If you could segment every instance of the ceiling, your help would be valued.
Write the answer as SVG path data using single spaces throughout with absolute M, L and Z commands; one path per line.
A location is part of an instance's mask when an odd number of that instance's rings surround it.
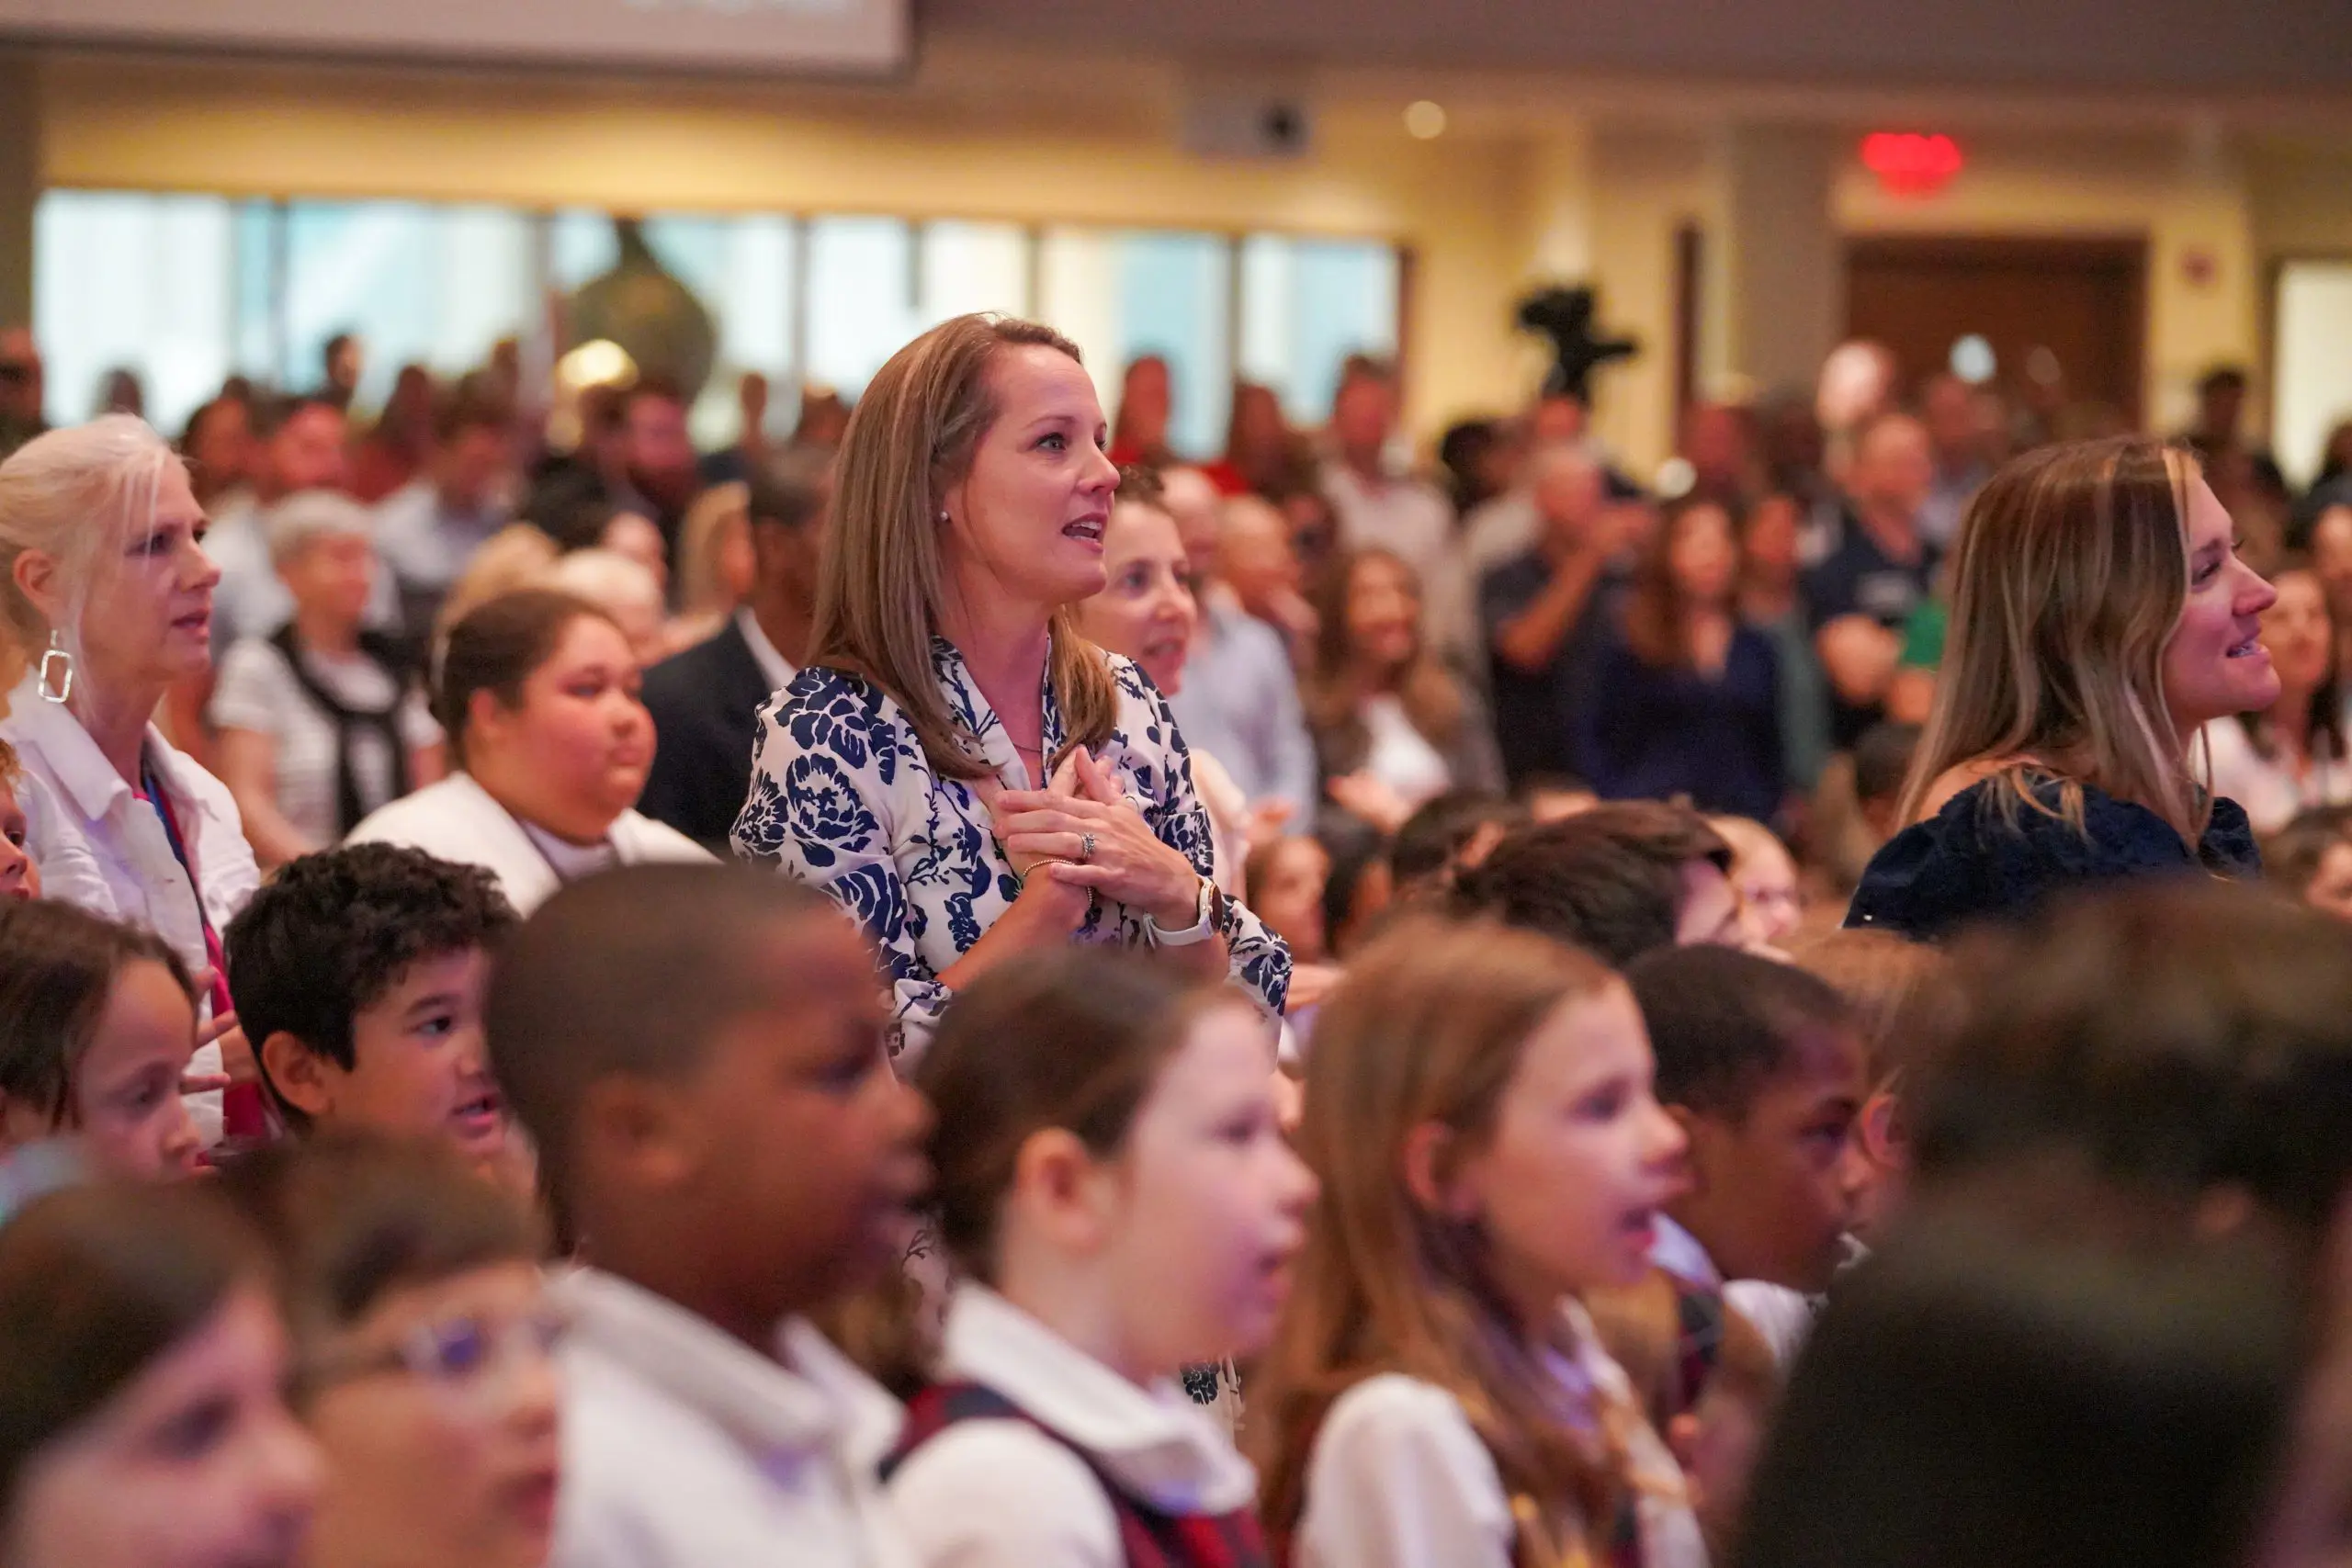
M 919 0 L 918 35 L 959 35 L 1084 54 L 1108 48 L 1219 63 L 1419 65 L 1709 75 L 1886 86 L 2035 87 L 2352 93 L 2352 0 L 2250 0 L 2226 6 L 2209 0 Z

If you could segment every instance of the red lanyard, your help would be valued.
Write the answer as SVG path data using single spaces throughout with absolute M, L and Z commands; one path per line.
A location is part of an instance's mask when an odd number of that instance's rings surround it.
M 135 793 L 157 812 L 173 853 L 187 877 L 195 900 L 211 976 L 209 999 L 212 1015 L 217 1018 L 234 1010 L 228 983 L 224 951 L 205 905 L 195 864 L 167 791 L 162 787 L 151 762 L 142 758 L 141 788 Z M 223 1095 L 224 1134 L 232 1137 L 264 1136 L 268 1129 L 266 1110 L 257 1085 L 232 1085 Z

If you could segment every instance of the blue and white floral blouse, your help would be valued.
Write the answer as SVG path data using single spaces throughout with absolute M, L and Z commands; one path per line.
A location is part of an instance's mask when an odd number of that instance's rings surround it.
M 739 857 L 776 867 L 825 891 L 858 919 L 879 948 L 893 987 L 901 1046 L 921 1051 L 952 995 L 937 980 L 1012 903 L 1020 887 L 975 784 L 935 775 L 899 704 L 865 679 L 840 670 L 812 665 L 761 709 L 754 740 L 751 790 L 732 833 Z M 1184 855 L 1204 876 L 1213 873 L 1209 822 L 1193 787 L 1188 754 L 1164 698 L 1126 658 L 1107 654 L 1119 698 L 1114 728 L 1098 759 L 1131 796 L 1158 838 Z M 1031 789 L 1024 765 L 952 643 L 934 637 L 933 663 L 951 711 L 973 735 L 1006 790 Z M 1287 948 L 1257 918 L 1236 903 L 1226 931 L 1232 976 L 1279 1018 L 1293 967 Z M 1072 941 L 1142 947 L 1150 941 L 1141 916 L 1115 903 L 1098 903 Z M 1065 742 L 1064 722 L 1048 678 L 1042 692 L 1044 750 L 1049 757 Z

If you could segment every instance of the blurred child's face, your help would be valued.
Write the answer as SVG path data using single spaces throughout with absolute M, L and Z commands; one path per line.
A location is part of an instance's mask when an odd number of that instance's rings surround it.
M 1317 1191 L 1317 1183 L 1283 1135 L 1272 1081 L 1272 1054 L 1266 1026 L 1252 1010 L 1222 1003 L 1204 1010 L 1161 1070 L 1134 1118 L 1121 1156 L 1103 1174 L 1118 1186 L 1107 1259 L 1129 1314 L 1130 1356 L 1137 1368 L 1170 1376 L 1184 1365 L 1259 1352 L 1268 1341 L 1289 1288 L 1288 1265 L 1304 1241 L 1304 1216 Z
M 2352 840 L 2330 844 L 2322 857 L 2318 869 L 2304 891 L 2303 901 L 2309 908 L 2337 920 L 2352 921 Z
M 1769 946 L 1778 946 L 1797 929 L 1804 916 L 1797 875 L 1793 862 L 1776 840 L 1767 840 L 1746 847 L 1734 865 L 1736 891 L 1743 908 L 1751 942 Z
M 394 977 L 382 995 L 354 1016 L 352 1068 L 346 1070 L 325 1057 L 296 1047 L 294 1055 L 265 1051 L 279 1091 L 322 1126 L 447 1141 L 471 1161 L 488 1165 L 505 1154 L 509 1139 L 508 1120 L 485 1053 L 482 1008 L 491 963 L 482 949 L 469 948 L 419 959 Z
M 1654 1060 L 1643 1021 L 1628 988 L 1612 979 L 1603 991 L 1563 1003 L 1525 1042 L 1486 1145 L 1464 1158 L 1448 1187 L 1445 1204 L 1454 1218 L 1480 1224 L 1492 1251 L 1497 1279 L 1529 1326 L 1549 1321 L 1562 1297 L 1589 1287 L 1633 1284 L 1646 1271 L 1659 1211 L 1679 1189 L 1684 1136 L 1654 1098 Z
M 857 1289 L 896 1260 L 903 1247 L 910 1207 L 929 1182 L 928 1164 L 920 1149 L 932 1118 L 921 1096 L 899 1081 L 885 1048 L 885 1010 L 871 952 L 845 921 L 814 914 L 779 926 L 764 939 L 764 970 L 775 978 L 773 1001 L 733 1021 L 712 1044 L 701 1069 L 675 1089 L 668 1131 L 684 1168 L 678 1200 L 710 1229 L 709 1245 L 729 1258 L 740 1303 L 763 1316 L 781 1317 Z
M 1811 1035 L 1792 1044 L 1784 1068 L 1759 1086 L 1741 1120 L 1680 1110 L 1678 1116 L 1689 1132 L 1692 1190 L 1673 1207 L 1674 1217 L 1694 1234 L 1726 1280 L 1758 1280 L 1813 1293 L 1826 1289 L 1842 1255 L 1841 1240 L 1854 1212 L 1853 1168 L 1847 1157 L 1848 1145 L 1867 1090 L 1861 1043 L 1848 1032 Z
M 35 1457 L 19 1481 L 0 1559 L 28 1568 L 291 1568 L 300 1561 L 305 1528 L 320 1482 L 318 1452 L 283 1404 L 289 1358 L 277 1315 L 260 1289 L 246 1286 L 232 1295 L 211 1319 L 154 1361 L 90 1416 Z
M 1320 962 L 1328 953 L 1323 901 L 1329 867 L 1329 855 L 1314 839 L 1298 837 L 1285 840 L 1274 852 L 1254 899 L 1253 912 L 1290 946 L 1294 958 L 1300 962 Z
M 320 1560 L 356 1562 L 402 1560 L 498 1568 L 542 1568 L 551 1544 L 560 1467 L 560 1380 L 550 1350 L 554 1329 L 537 1267 L 509 1261 L 386 1295 L 359 1323 L 323 1349 L 328 1362 L 356 1369 L 325 1382 L 305 1413 L 330 1468 L 314 1534 Z M 426 1368 L 399 1359 L 413 1347 L 435 1352 Z
M 1740 945 L 1745 930 L 1739 898 L 1729 878 L 1713 862 L 1702 859 L 1685 862 L 1679 870 L 1683 895 L 1677 914 L 1676 946 L 1710 945 Z
M 40 875 L 28 849 L 28 823 L 10 783 L 0 778 L 0 897 L 28 899 L 40 897 Z
M 105 1169 L 141 1180 L 172 1180 L 195 1173 L 201 1144 L 179 1089 L 196 1047 L 196 1008 L 164 964 L 143 960 L 126 965 L 117 979 L 73 1083 L 73 1129 L 79 1142 Z

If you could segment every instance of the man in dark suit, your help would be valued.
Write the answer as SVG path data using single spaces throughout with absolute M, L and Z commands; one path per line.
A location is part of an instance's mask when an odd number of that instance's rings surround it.
M 816 587 L 816 565 L 831 494 L 825 457 L 791 450 L 753 467 L 747 479 L 750 536 L 754 562 L 752 586 L 745 603 L 714 637 L 652 667 L 645 674 L 643 698 L 657 726 L 658 752 L 638 808 L 726 856 L 732 824 L 748 794 L 756 711 L 789 681 L 806 656 Z

